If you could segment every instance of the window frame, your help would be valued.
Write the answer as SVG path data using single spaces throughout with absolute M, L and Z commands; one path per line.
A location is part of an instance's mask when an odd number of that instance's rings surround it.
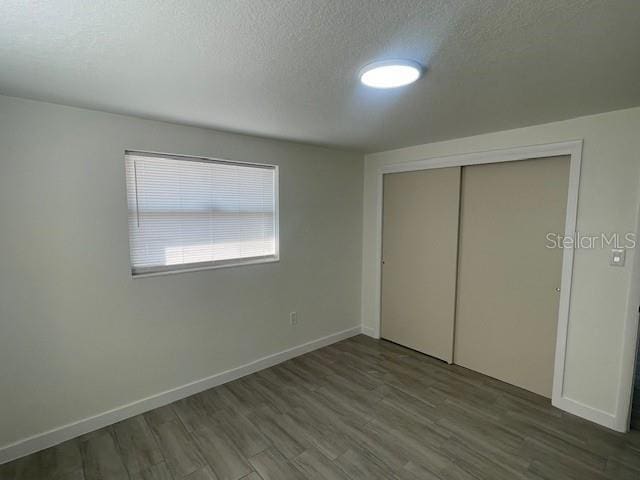
M 127 201 L 127 241 L 129 252 L 129 273 L 134 278 L 140 278 L 199 271 L 242 266 L 275 263 L 280 262 L 279 230 L 279 166 L 274 164 L 241 161 L 195 155 L 174 154 L 133 149 L 125 149 L 124 153 L 125 177 L 126 186 L 126 163 L 128 155 L 137 155 L 149 157 L 170 158 L 177 160 L 240 166 L 257 168 L 272 169 L 274 174 L 273 194 L 274 210 L 273 216 L 274 226 L 274 255 L 269 255 L 190 263 L 144 267 L 135 267 L 132 262 L 131 247 L 131 241 L 128 224 L 129 218 L 128 191 L 125 187 L 125 197 Z

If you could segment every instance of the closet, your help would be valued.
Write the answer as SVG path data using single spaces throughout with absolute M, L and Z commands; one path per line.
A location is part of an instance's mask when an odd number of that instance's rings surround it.
M 460 196 L 460 167 L 455 167 L 384 175 L 383 242 L 383 270 L 381 316 L 382 320 L 382 337 L 451 363 L 454 331 L 453 318 L 455 309 L 456 273 L 458 233 L 458 216 Z
M 388 174 L 384 175 L 381 328 L 382 337 L 451 363 L 457 364 L 545 396 L 551 397 L 562 259 L 562 250 L 548 248 L 547 233 L 564 233 L 569 172 L 569 156 L 547 158 Z

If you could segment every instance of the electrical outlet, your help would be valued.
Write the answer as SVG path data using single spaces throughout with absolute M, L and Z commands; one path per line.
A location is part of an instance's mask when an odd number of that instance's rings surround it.
M 293 326 L 297 325 L 298 321 L 297 314 L 297 312 L 293 311 L 295 312 L 290 312 L 290 325 Z

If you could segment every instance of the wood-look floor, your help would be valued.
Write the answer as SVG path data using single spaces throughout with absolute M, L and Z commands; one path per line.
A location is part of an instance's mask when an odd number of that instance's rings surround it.
M 546 399 L 456 366 L 451 366 L 388 342 L 358 336 L 84 436 L 0 467 L 0 479 L 24 480 L 181 480 L 242 479 L 251 480 L 322 479 L 448 479 L 452 480 L 573 479 L 640 479 L 640 433 L 618 434 L 554 409 Z

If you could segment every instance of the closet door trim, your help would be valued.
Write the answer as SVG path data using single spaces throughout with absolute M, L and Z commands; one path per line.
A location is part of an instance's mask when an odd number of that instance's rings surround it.
M 380 339 L 382 236 L 383 182 L 384 174 L 439 168 L 474 165 L 542 158 L 564 155 L 570 156 L 570 165 L 565 226 L 565 235 L 573 237 L 576 232 L 577 209 L 583 140 L 571 141 L 463 154 L 441 157 L 437 157 L 383 166 L 378 169 L 375 195 L 376 199 L 376 264 L 372 266 L 375 282 L 373 331 L 364 328 L 364 332 Z M 566 349 L 574 253 L 574 248 L 564 248 L 563 252 L 561 281 L 552 396 L 552 404 L 561 409 L 608 427 L 625 432 L 629 424 L 623 425 L 619 417 L 626 415 L 613 415 L 584 405 L 565 396 L 563 391 L 564 381 Z

